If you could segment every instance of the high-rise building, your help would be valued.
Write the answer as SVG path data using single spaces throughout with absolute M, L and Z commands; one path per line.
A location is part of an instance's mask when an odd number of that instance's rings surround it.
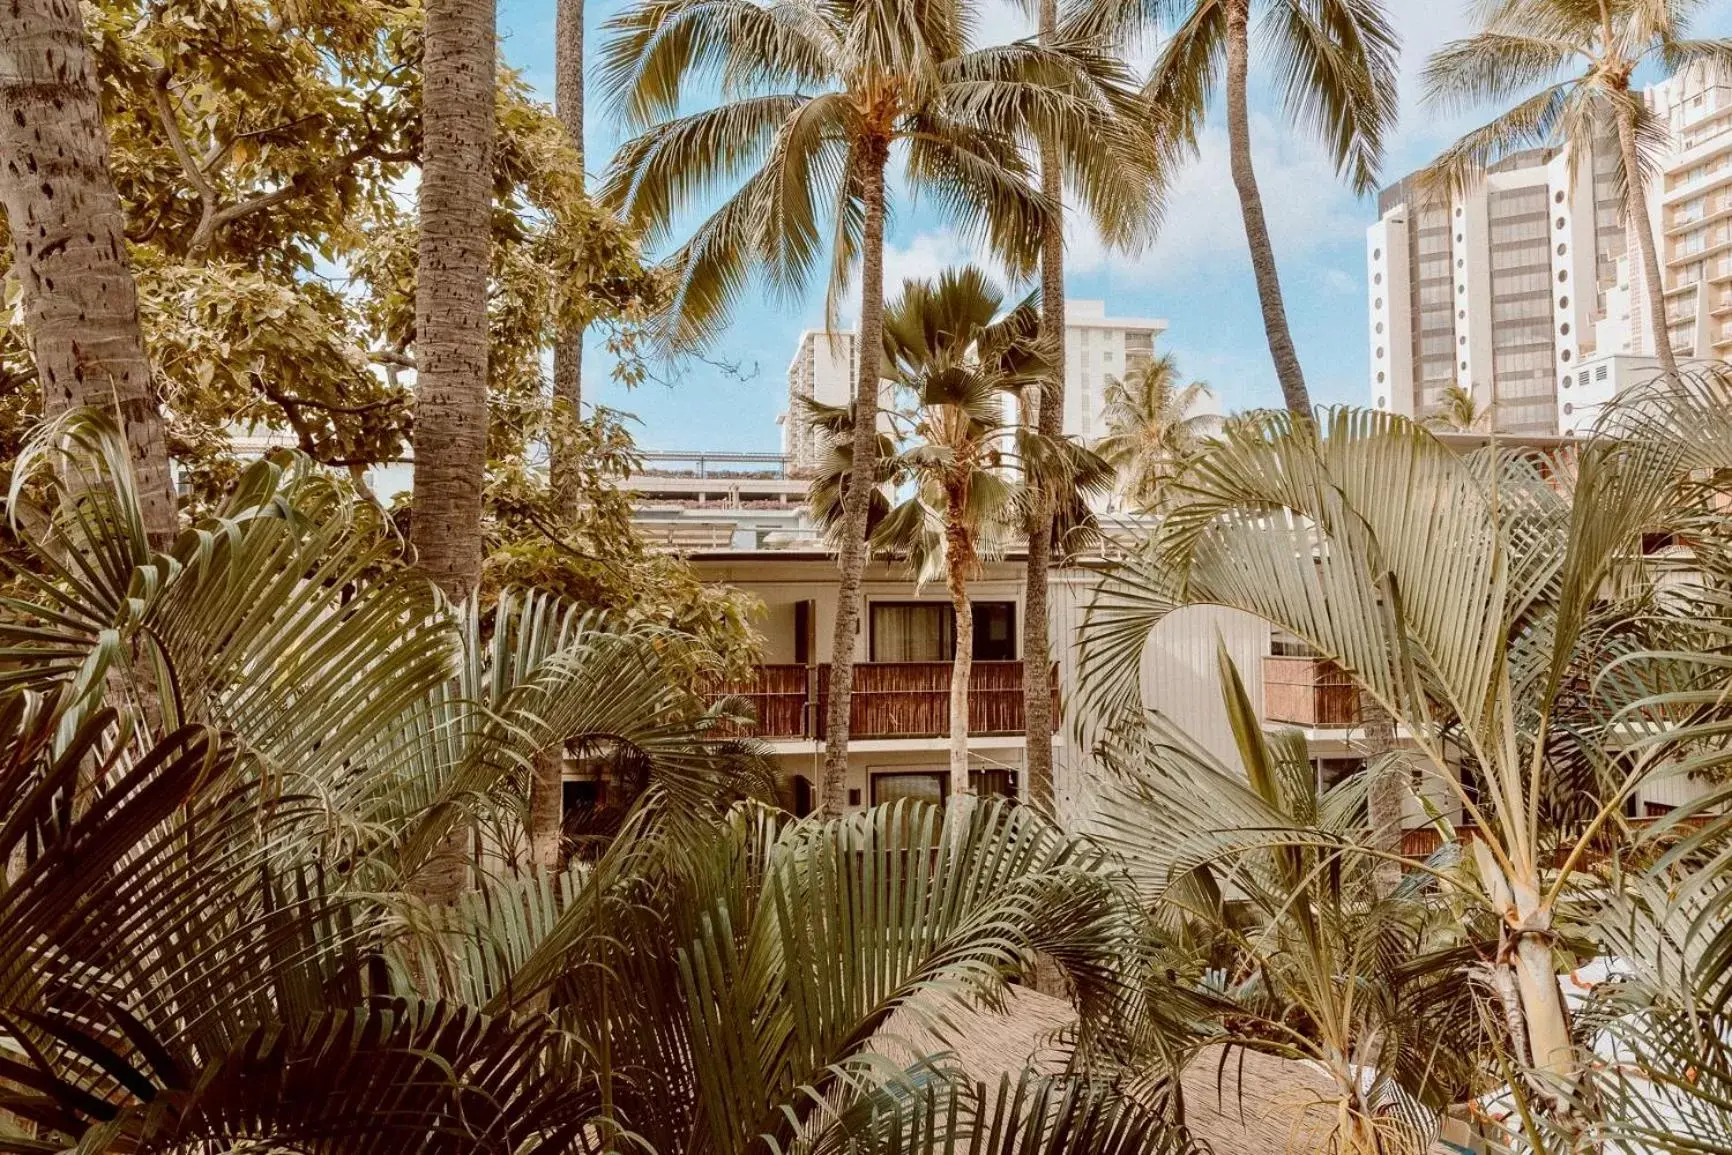
M 1472 189 L 1445 202 L 1425 197 L 1412 177 L 1382 192 L 1377 223 L 1369 228 L 1371 394 L 1378 407 L 1422 418 L 1436 411 L 1444 389 L 1454 382 L 1472 389 L 1477 405 L 1494 413 L 1496 428 L 1514 434 L 1581 433 L 1615 392 L 1652 377 L 1658 366 L 1641 250 L 1624 217 L 1615 137 L 1609 134 L 1572 162 L 1570 149 L 1524 151 L 1503 160 Z M 1680 358 L 1722 358 L 1732 355 L 1732 81 L 1705 66 L 1695 66 L 1645 90 L 1643 98 L 1668 137 L 1646 191 L 1650 222 L 1656 231 L 1670 342 Z
M 1169 327 L 1164 319 L 1108 317 L 1104 300 L 1066 301 L 1066 379 L 1063 431 L 1088 443 L 1106 435 L 1105 394 L 1108 378 L 1117 378 L 1154 360 L 1156 338 Z M 802 398 L 830 405 L 845 405 L 852 399 L 858 364 L 858 336 L 853 330 L 808 330 L 802 333 L 788 372 L 789 410 L 778 418 L 783 427 L 783 442 L 791 470 L 810 471 L 821 457 L 821 443 L 806 418 Z
M 789 409 L 777 419 L 783 428 L 783 449 L 789 460 L 789 468 L 801 475 L 815 469 L 822 455 L 822 443 L 811 423 L 803 403 L 809 401 L 831 406 L 846 406 L 853 398 L 858 358 L 858 335 L 850 330 L 807 330 L 802 333 L 788 371 Z
M 1559 383 L 1584 354 L 1595 351 L 1596 324 L 1615 290 L 1625 245 L 1616 189 L 1616 152 L 1598 146 L 1574 165 L 1567 150 L 1530 150 L 1512 155 L 1491 168 L 1474 187 L 1448 198 L 1430 196 L 1412 176 L 1380 194 L 1380 219 L 1368 231 L 1372 392 L 1378 407 L 1422 419 L 1435 413 L 1452 383 L 1471 391 L 1479 408 L 1493 410 L 1498 428 L 1514 434 L 1556 433 Z
M 1122 378 L 1127 372 L 1147 365 L 1154 359 L 1156 339 L 1169 327 L 1165 319 L 1108 317 L 1104 300 L 1066 300 L 1066 357 L 1063 431 L 1089 444 L 1108 434 L 1105 421 L 1105 392 L 1108 378 Z
M 1659 179 L 1648 182 L 1649 215 L 1660 233 L 1659 262 L 1664 280 L 1669 337 L 1679 357 L 1722 358 L 1732 354 L 1732 86 L 1725 77 L 1698 65 L 1647 89 L 1643 95 L 1656 120 L 1669 130 L 1671 150 Z M 1655 353 L 1649 319 L 1645 272 L 1634 251 L 1630 262 L 1632 353 Z

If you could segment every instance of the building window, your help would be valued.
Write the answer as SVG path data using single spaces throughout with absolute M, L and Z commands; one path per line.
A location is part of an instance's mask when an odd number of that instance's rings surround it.
M 949 662 L 955 654 L 954 612 L 948 602 L 928 601 L 924 602 L 873 602 L 870 608 L 869 633 L 869 660 L 876 662 Z M 1014 602 L 982 602 L 972 604 L 974 631 L 973 659 L 979 661 L 1008 661 L 1016 658 L 1015 622 L 1016 618 Z
M 876 806 L 904 799 L 941 804 L 946 800 L 948 792 L 948 772 L 921 771 L 914 772 L 873 773 L 870 780 L 872 805 Z

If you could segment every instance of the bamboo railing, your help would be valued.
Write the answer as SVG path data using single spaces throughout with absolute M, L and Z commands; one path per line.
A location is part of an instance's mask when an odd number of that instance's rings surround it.
M 1363 720 L 1357 690 L 1344 671 L 1332 661 L 1319 657 L 1270 655 L 1263 658 L 1264 715 L 1267 720 L 1311 727 L 1347 727 L 1359 725 Z
M 901 663 L 862 663 L 855 665 L 849 735 L 860 738 L 945 736 L 949 729 L 949 691 L 952 668 L 949 662 L 909 662 Z M 760 738 L 824 738 L 831 667 L 783 664 L 757 667 L 749 678 L 723 686 L 718 693 L 735 696 L 749 706 L 758 723 L 747 731 Z M 1022 661 L 975 661 L 971 667 L 968 723 L 970 735 L 1016 735 L 1025 729 Z

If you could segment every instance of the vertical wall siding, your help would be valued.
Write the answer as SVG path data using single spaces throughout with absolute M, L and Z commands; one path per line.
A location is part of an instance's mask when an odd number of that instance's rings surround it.
M 1239 764 L 1222 700 L 1217 667 L 1217 638 L 1224 641 L 1240 672 L 1259 717 L 1263 711 L 1261 661 L 1269 651 L 1270 629 L 1262 620 L 1240 611 L 1211 607 L 1192 607 L 1176 612 L 1152 632 L 1143 656 L 1142 681 L 1144 705 L 1184 721 L 1189 734 L 1228 764 Z M 1086 816 L 1092 806 L 1090 749 L 1098 737 L 1097 719 L 1079 715 L 1076 687 L 1080 632 L 1094 586 L 1093 574 L 1070 570 L 1054 581 L 1051 600 L 1053 653 L 1058 666 L 1064 716 L 1059 733 L 1063 743 L 1055 751 L 1056 792 L 1061 817 L 1068 825 Z

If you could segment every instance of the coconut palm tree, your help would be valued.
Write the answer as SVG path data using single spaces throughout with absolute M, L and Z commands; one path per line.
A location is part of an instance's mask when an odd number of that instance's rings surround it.
M 163 420 L 155 395 L 139 321 L 138 296 L 129 263 L 121 205 L 109 171 L 108 137 L 101 110 L 101 93 L 80 6 L 63 0 L 32 0 L 0 10 L 0 151 L 9 159 L 0 168 L 0 204 L 9 223 L 13 254 L 12 273 L 19 283 L 24 321 L 47 417 L 81 405 L 116 413 L 126 429 L 142 514 L 153 548 L 167 550 L 180 526 Z
M 1248 98 L 1250 27 L 1257 0 L 1081 0 L 1071 20 L 1075 34 L 1097 36 L 1112 44 L 1157 31 L 1167 37 L 1145 87 L 1145 99 L 1157 118 L 1156 132 L 1172 143 L 1193 146 L 1202 130 L 1217 83 L 1224 83 L 1230 169 L 1241 210 L 1267 340 L 1286 406 L 1297 415 L 1309 415 L 1311 405 L 1286 316 L 1274 250 L 1253 165 Z M 1358 195 L 1375 189 L 1386 136 L 1398 117 L 1398 40 L 1380 0 L 1265 0 L 1259 7 L 1271 63 L 1288 114 L 1299 126 L 1316 132 L 1330 152 L 1338 171 Z
M 1452 380 L 1442 393 L 1437 411 L 1425 418 L 1422 424 L 1440 431 L 1463 432 L 1482 432 L 1492 419 L 1492 410 L 1479 408 L 1471 389 L 1463 386 L 1458 381 Z
M 487 308 L 491 254 L 492 156 L 495 133 L 495 0 L 430 0 L 423 47 L 422 158 L 418 195 L 420 219 L 416 285 L 416 388 L 412 535 L 418 565 L 453 601 L 462 601 L 479 585 L 482 553 L 481 513 L 486 454 L 489 339 Z
M 1694 618 L 1689 607 L 1654 598 L 1653 568 L 1666 563 L 1643 553 L 1643 539 L 1685 516 L 1682 452 L 1656 442 L 1593 440 L 1550 459 L 1495 446 L 1459 458 L 1422 428 L 1390 415 L 1341 410 L 1320 429 L 1279 413 L 1236 427 L 1205 451 L 1188 471 L 1184 503 L 1169 513 L 1151 542 L 1119 564 L 1103 583 L 1084 630 L 1083 676 L 1089 709 L 1113 718 L 1140 705 L 1135 667 L 1151 627 L 1180 605 L 1215 604 L 1247 610 L 1290 632 L 1342 669 L 1403 735 L 1403 760 L 1474 827 L 1472 896 L 1500 925 L 1488 975 L 1507 1013 L 1511 1046 L 1532 1063 L 1542 1099 L 1563 1114 L 1584 1066 L 1560 994 L 1554 945 L 1561 909 L 1597 839 L 1612 837 L 1630 792 L 1662 760 L 1658 749 L 1635 743 L 1624 711 L 1635 690 L 1602 672 L 1616 657 L 1652 645 Z
M 860 349 L 855 404 L 858 412 L 876 411 L 881 370 L 886 179 L 895 146 L 911 186 L 949 214 L 966 236 L 981 239 L 1017 273 L 1034 268 L 1044 225 L 1058 208 L 1036 188 L 1025 146 L 1052 139 L 1084 209 L 1113 244 L 1130 244 L 1146 233 L 1161 186 L 1146 137 L 1124 113 L 1130 99 L 1121 66 L 1085 45 L 1028 43 L 972 48 L 967 38 L 977 16 L 969 0 L 910 6 L 887 0 L 855 0 L 816 9 L 787 0 L 644 0 L 611 21 L 602 74 L 620 122 L 646 130 L 619 150 L 602 195 L 657 243 L 668 236 L 674 216 L 717 187 L 740 183 L 670 257 L 676 280 L 669 332 L 676 344 L 698 341 L 711 334 L 758 273 L 777 293 L 794 294 L 828 256 L 831 311 L 858 261 L 861 275 Z M 821 806 L 834 817 L 842 804 L 869 486 L 847 487 Z M 856 422 L 851 460 L 870 473 L 876 442 L 870 422 Z M 682 115 L 682 99 L 723 76 L 722 104 Z
M 1500 0 L 1484 6 L 1485 26 L 1472 37 L 1450 43 L 1433 56 L 1424 73 L 1428 103 L 1452 112 L 1488 102 L 1518 101 L 1509 110 L 1458 140 L 1427 170 L 1434 181 L 1454 191 L 1471 183 L 1502 156 L 1522 148 L 1568 146 L 1576 160 L 1592 152 L 1607 125 L 1615 127 L 1627 216 L 1641 255 L 1654 348 L 1668 374 L 1678 370 L 1667 326 L 1662 276 L 1646 192 L 1654 165 L 1650 152 L 1663 132 L 1630 82 L 1634 72 L 1646 62 L 1659 61 L 1671 70 L 1701 63 L 1715 68 L 1732 62 L 1732 40 L 1691 38 L 1688 26 L 1699 5 L 1690 0 L 1605 0 L 1596 4 L 1565 0 Z
M 1127 372 L 1123 379 L 1109 377 L 1104 396 L 1107 433 L 1095 449 L 1117 472 L 1118 493 L 1128 507 L 1149 512 L 1163 505 L 1165 488 L 1222 422 L 1216 414 L 1198 411 L 1201 404 L 1215 395 L 1205 382 L 1182 383 L 1175 357 L 1170 352 Z
M 585 155 L 584 131 L 585 85 L 584 60 L 584 0 L 557 0 L 555 20 L 555 109 L 574 153 L 579 188 L 583 188 Z M 557 334 L 554 341 L 552 404 L 555 434 L 550 457 L 550 485 L 561 508 L 569 511 L 576 500 L 571 479 L 574 464 L 571 460 L 572 449 L 557 433 L 562 422 L 581 420 L 583 330 L 579 328 Z

